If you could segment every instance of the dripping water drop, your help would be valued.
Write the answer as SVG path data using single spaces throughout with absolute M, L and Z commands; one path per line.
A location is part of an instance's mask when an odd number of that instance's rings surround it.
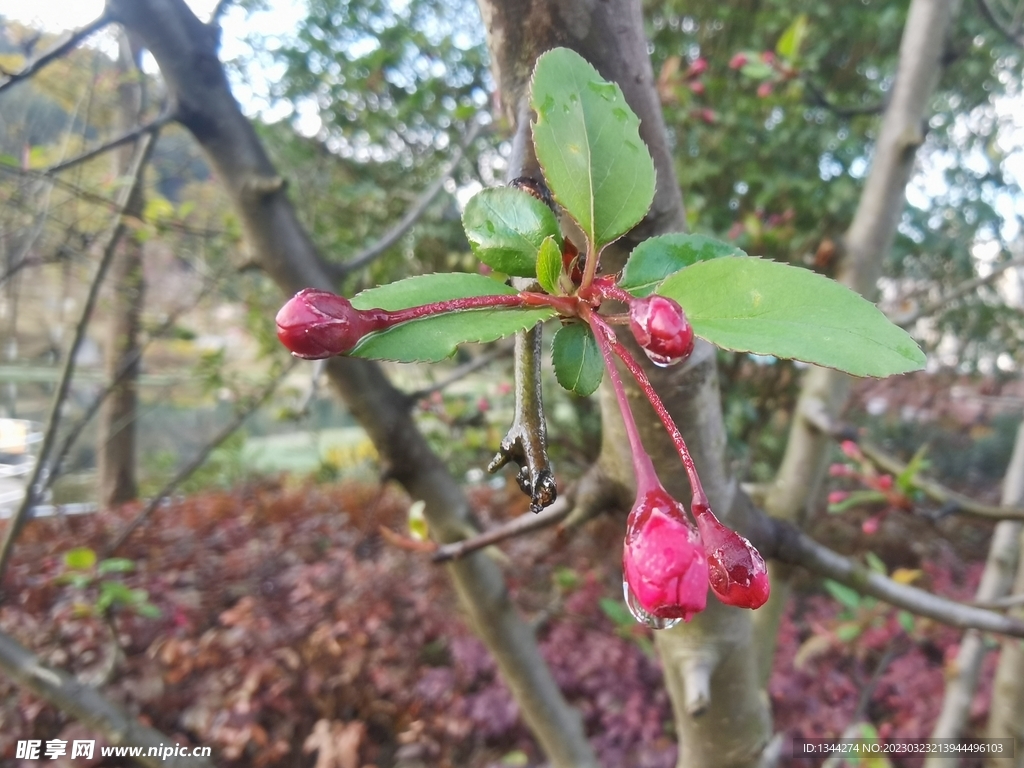
M 634 594 L 624 579 L 623 586 L 624 599 L 627 607 L 634 618 L 640 623 L 652 629 L 657 630 L 668 629 L 678 624 L 682 619 L 677 618 L 663 619 L 655 616 L 647 612 L 640 604 L 638 599 Z

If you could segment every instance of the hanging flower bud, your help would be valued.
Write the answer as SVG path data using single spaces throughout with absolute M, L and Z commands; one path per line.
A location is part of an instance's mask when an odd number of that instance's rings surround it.
M 770 588 L 765 561 L 747 539 L 723 525 L 714 515 L 708 507 L 694 504 L 694 514 L 707 557 L 710 587 L 720 601 L 728 605 L 753 609 L 762 606 L 769 598 Z
M 299 292 L 283 306 L 276 316 L 278 338 L 295 356 L 306 359 L 321 359 L 348 352 L 366 335 L 380 328 L 384 313 L 372 310 L 365 312 L 355 309 L 348 300 L 327 291 L 308 288 Z
M 629 322 L 632 333 L 649 358 L 658 366 L 668 366 L 682 361 L 692 352 L 694 345 L 694 336 L 692 328 L 679 304 L 672 299 L 658 295 L 652 295 L 631 301 L 629 307 Z
M 655 628 L 666 628 L 681 619 L 687 620 L 706 607 L 708 580 L 708 566 L 698 533 L 686 516 L 684 508 L 661 487 L 640 494 L 628 518 L 623 557 L 624 583 L 627 604 L 637 619 Z

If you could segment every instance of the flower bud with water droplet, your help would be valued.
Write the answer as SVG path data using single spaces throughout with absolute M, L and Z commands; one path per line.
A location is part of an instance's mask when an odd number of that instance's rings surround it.
M 684 507 L 659 486 L 640 494 L 628 518 L 623 557 L 626 602 L 638 620 L 656 628 L 664 628 L 681 619 L 687 620 L 706 607 L 708 583 L 708 566 L 698 533 L 686 516 Z
M 708 560 L 709 582 L 712 590 L 721 602 L 728 605 L 753 609 L 762 606 L 769 598 L 770 588 L 765 561 L 760 554 L 747 539 L 723 525 L 705 504 L 694 503 L 693 511 Z
M 694 346 L 694 332 L 679 304 L 672 299 L 657 295 L 651 295 L 629 302 L 629 324 L 634 337 L 650 359 L 657 365 L 664 367 L 678 363 L 690 355 Z
M 277 334 L 279 339 L 295 356 L 306 359 L 321 359 L 349 352 L 366 335 L 380 329 L 386 321 L 386 313 L 379 310 L 360 311 L 354 308 L 348 300 L 327 291 L 308 288 L 299 292 L 283 306 L 276 316 Z

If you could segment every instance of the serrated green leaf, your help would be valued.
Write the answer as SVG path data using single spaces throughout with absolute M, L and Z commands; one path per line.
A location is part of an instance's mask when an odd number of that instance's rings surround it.
M 855 609 L 859 607 L 861 603 L 861 595 L 855 590 L 845 585 L 830 579 L 825 579 L 822 583 L 831 596 L 847 608 Z
M 559 294 L 558 281 L 562 271 L 562 255 L 561 248 L 553 237 L 548 237 L 542 243 L 537 256 L 537 279 L 542 288 L 549 294 L 555 295 Z
M 483 190 L 469 200 L 462 217 L 463 225 L 474 254 L 484 263 L 505 274 L 530 278 L 535 275 L 538 250 L 547 237 L 554 237 L 561 245 L 561 236 L 556 218 L 549 207 L 526 192 L 515 188 L 494 188 Z
M 557 47 L 538 58 L 532 82 L 531 104 L 537 115 L 533 130 L 536 153 L 554 197 L 577 222 L 594 248 L 598 249 L 622 236 L 642 219 L 652 202 L 655 188 L 655 171 L 651 155 L 639 135 L 639 120 L 627 104 L 619 86 L 602 79 L 596 69 L 573 51 Z
M 883 376 L 923 369 L 926 357 L 907 332 L 892 324 L 876 306 L 846 287 L 812 271 L 758 258 L 728 256 L 692 265 L 663 280 L 656 292 L 674 299 L 683 307 L 696 335 L 724 349 L 795 359 L 840 370 L 859 376 Z
M 651 294 L 664 279 L 678 271 L 695 263 L 725 256 L 747 256 L 743 251 L 727 243 L 702 235 L 674 233 L 648 238 L 632 251 L 623 270 L 619 286 L 635 296 L 642 297 Z
M 68 551 L 64 556 L 64 565 L 69 568 L 79 570 L 86 570 L 90 569 L 96 564 L 97 558 L 95 551 L 89 548 L 79 547 Z
M 792 62 L 797 60 L 801 48 L 808 31 L 808 19 L 806 14 L 799 14 L 783 33 L 776 46 L 776 52 L 779 56 Z
M 403 362 L 438 362 L 452 355 L 460 343 L 492 341 L 530 327 L 553 316 L 554 310 L 544 307 L 527 309 L 485 309 L 446 313 L 408 322 L 364 338 L 349 354 L 356 357 Z M 361 292 L 351 299 L 351 304 L 358 309 L 377 308 L 395 310 L 451 299 L 491 295 L 514 295 L 517 290 L 482 275 L 466 273 L 445 273 L 417 276 Z
M 552 357 L 557 381 L 564 388 L 584 398 L 594 392 L 601 383 L 604 370 L 603 360 L 595 338 L 589 327 L 580 323 L 573 323 L 561 327 L 555 334 L 552 344 Z

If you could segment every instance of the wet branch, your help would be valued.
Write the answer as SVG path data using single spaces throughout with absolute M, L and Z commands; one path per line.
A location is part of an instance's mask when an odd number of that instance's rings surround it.
M 291 361 L 248 405 L 237 413 L 234 419 L 212 438 L 189 463 L 185 466 L 155 494 L 145 508 L 128 523 L 105 550 L 104 557 L 110 557 L 121 547 L 130 535 L 151 516 L 158 506 L 205 463 L 211 453 L 240 428 L 253 412 L 263 405 L 298 363 L 297 359 Z
M 470 538 L 439 546 L 432 555 L 431 560 L 436 563 L 442 563 L 461 558 L 471 553 L 506 540 L 533 533 L 560 522 L 569 516 L 573 508 L 567 497 L 561 497 L 537 515 L 522 515 Z
M 24 498 L 9 523 L 0 550 L 0 583 L 3 578 L 15 542 L 41 492 L 50 457 L 60 424 L 62 408 L 68 394 L 74 373 L 77 354 L 91 319 L 105 277 L 126 228 L 124 214 L 136 188 L 141 181 L 143 171 L 155 144 L 155 134 L 148 134 L 142 138 L 137 148 L 128 175 L 130 182 L 123 187 L 118 197 L 118 213 L 108 231 L 102 255 L 91 284 L 71 343 L 66 354 L 62 372 L 48 416 L 46 429 L 35 466 L 27 484 Z
M 531 500 L 531 511 L 537 513 L 554 502 L 557 496 L 555 479 L 549 463 L 546 447 L 546 424 L 543 413 L 540 368 L 542 356 L 542 340 L 541 324 L 515 336 L 515 410 L 512 424 L 501 443 L 499 450 L 488 466 L 488 472 L 496 472 L 511 461 L 520 466 L 516 478 L 521 489 Z
M 80 28 L 72 31 L 67 39 L 44 53 L 17 72 L 9 74 L 7 80 L 0 84 L 0 94 L 6 89 L 21 81 L 29 78 L 55 60 L 62 57 L 75 48 L 85 39 L 112 22 L 111 17 L 104 13 L 100 17 Z

